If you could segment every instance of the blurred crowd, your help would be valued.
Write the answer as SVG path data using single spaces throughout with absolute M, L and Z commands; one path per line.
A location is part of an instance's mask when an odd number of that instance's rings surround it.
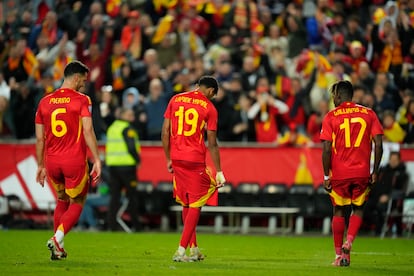
M 8 1 L 1 24 L 0 49 L 0 138 L 25 139 L 34 138 L 34 116 L 39 99 L 61 85 L 64 65 L 76 58 L 90 67 L 89 85 L 85 92 L 92 98 L 95 130 L 99 140 L 104 141 L 107 128 L 116 119 L 118 107 L 132 108 L 136 114 L 134 124 L 142 140 L 159 141 L 164 112 L 171 95 L 192 89 L 201 75 L 210 74 L 217 78 L 221 86 L 214 102 L 219 113 L 218 138 L 223 141 L 271 143 L 278 146 L 318 144 L 322 118 L 332 107 L 329 86 L 339 80 L 350 80 L 355 86 L 354 100 L 375 110 L 383 123 L 386 141 L 408 144 L 414 143 L 414 0 L 387 1 L 281 0 L 174 0 L 44 1 L 22 1 Z

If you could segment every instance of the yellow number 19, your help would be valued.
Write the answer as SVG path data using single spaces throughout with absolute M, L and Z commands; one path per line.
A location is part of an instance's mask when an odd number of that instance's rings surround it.
M 345 133 L 345 147 L 347 148 L 351 147 L 351 137 L 350 124 L 358 123 L 361 127 L 359 131 L 358 135 L 354 144 L 353 147 L 359 147 L 360 145 L 367 126 L 366 122 L 363 118 L 359 117 L 355 117 L 350 119 L 349 118 L 345 118 L 343 123 L 340 125 L 340 129 L 344 129 Z
M 192 135 L 196 132 L 198 120 L 199 115 L 196 109 L 192 108 L 190 108 L 186 110 L 184 110 L 184 106 L 180 106 L 178 110 L 173 114 L 177 117 L 178 117 L 178 122 L 177 135 L 191 136 Z M 184 124 L 191 126 L 190 130 L 184 130 Z

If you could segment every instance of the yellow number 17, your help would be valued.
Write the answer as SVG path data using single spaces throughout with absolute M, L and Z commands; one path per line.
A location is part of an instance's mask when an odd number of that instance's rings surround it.
M 340 129 L 344 129 L 345 133 L 345 147 L 347 148 L 351 147 L 351 131 L 350 124 L 358 123 L 361 127 L 359 131 L 358 135 L 354 144 L 353 147 L 359 147 L 360 145 L 367 126 L 366 122 L 363 118 L 359 117 L 355 117 L 350 119 L 349 118 L 345 118 L 343 123 L 340 125 Z

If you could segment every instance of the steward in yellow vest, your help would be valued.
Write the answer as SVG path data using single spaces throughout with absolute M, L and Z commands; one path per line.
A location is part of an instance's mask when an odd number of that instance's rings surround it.
M 109 170 L 109 186 L 111 199 L 110 200 L 108 215 L 108 230 L 113 231 L 121 230 L 116 220 L 116 215 L 120 207 L 121 192 L 126 191 L 126 196 L 128 200 L 128 212 L 131 218 L 133 231 L 137 231 L 141 228 L 138 218 L 138 208 L 139 208 L 136 188 L 137 184 L 137 170 L 141 162 L 140 155 L 140 146 L 138 132 L 133 128 L 131 124 L 135 119 L 134 111 L 132 109 L 122 108 L 119 113 L 119 118 L 114 121 L 107 130 L 106 155 L 106 164 Z

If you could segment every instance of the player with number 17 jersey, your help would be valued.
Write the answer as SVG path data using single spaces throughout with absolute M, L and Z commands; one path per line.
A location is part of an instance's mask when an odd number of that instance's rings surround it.
M 35 122 L 39 124 L 43 124 L 45 129 L 45 138 L 46 150 L 45 155 L 49 162 L 54 162 L 67 165 L 78 165 L 86 162 L 85 158 L 87 149 L 85 140 L 82 131 L 82 117 L 91 117 L 91 109 L 92 107 L 90 98 L 86 95 L 68 88 L 60 88 L 54 92 L 43 97 L 40 102 L 36 114 Z
M 320 140 L 332 141 L 332 151 L 331 168 L 335 168 L 331 176 L 331 180 L 339 180 L 353 178 L 368 178 L 370 175 L 370 159 L 372 148 L 372 137 L 383 133 L 381 124 L 375 112 L 371 109 L 352 102 L 344 102 L 338 106 L 327 114 L 323 122 L 320 136 Z
M 206 145 L 205 147 L 204 134 L 206 129 L 209 130 L 216 131 L 218 117 L 216 109 L 209 99 L 199 91 L 192 91 L 190 92 L 182 93 L 174 96 L 170 101 L 165 112 L 164 117 L 171 120 L 171 134 L 170 138 L 171 150 L 171 160 L 177 160 L 188 161 L 201 163 L 205 163 Z

